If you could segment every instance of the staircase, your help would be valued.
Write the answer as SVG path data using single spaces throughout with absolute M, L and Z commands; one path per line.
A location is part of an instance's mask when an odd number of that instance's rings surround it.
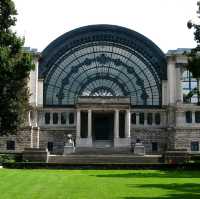
M 153 155 L 137 156 L 133 154 L 128 148 L 118 149 L 111 147 L 107 148 L 78 148 L 75 153 L 63 156 L 64 155 L 49 155 L 48 160 L 49 163 L 62 163 L 83 164 L 93 164 L 97 163 L 114 164 L 121 163 L 119 164 L 125 163 L 123 164 L 132 163 L 152 163 L 150 164 L 156 163 L 160 163 L 163 156 L 159 155 Z
M 127 155 L 123 155 L 117 154 L 119 155 L 114 154 L 116 155 L 69 155 L 65 156 L 59 155 L 51 155 L 50 154 L 48 163 L 64 163 L 89 164 L 94 163 L 92 164 L 99 163 L 105 163 L 105 164 L 109 163 L 113 164 L 122 163 L 126 164 L 129 163 L 160 163 L 161 161 L 161 156 L 158 155 L 154 156 L 141 156 Z
M 113 147 L 113 141 L 111 140 L 95 140 L 94 143 L 93 142 L 95 148 L 101 148 L 99 149 L 104 148 L 109 148 Z

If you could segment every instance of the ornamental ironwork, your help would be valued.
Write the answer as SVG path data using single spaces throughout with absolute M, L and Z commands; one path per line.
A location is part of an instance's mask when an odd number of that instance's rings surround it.
M 160 106 L 162 103 L 162 80 L 166 80 L 166 61 L 165 56 L 155 44 L 141 34 L 122 27 L 109 25 L 96 25 L 79 28 L 63 35 L 54 41 L 43 51 L 39 66 L 39 77 L 44 79 L 44 106 L 62 106 L 75 105 L 79 96 L 129 96 L 131 100 L 131 105 L 136 106 Z

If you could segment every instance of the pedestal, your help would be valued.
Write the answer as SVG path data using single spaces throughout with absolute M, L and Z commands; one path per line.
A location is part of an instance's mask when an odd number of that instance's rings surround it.
M 143 144 L 141 143 L 136 143 L 134 149 L 134 154 L 137 155 L 145 155 L 145 148 Z
M 70 154 L 75 152 L 75 148 L 73 144 L 71 143 L 67 143 L 66 145 L 65 143 L 64 150 L 63 156 L 64 155 Z

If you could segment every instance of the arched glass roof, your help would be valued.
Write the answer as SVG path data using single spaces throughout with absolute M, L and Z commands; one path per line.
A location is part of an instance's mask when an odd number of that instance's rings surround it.
M 83 96 L 125 96 L 130 97 L 132 106 L 160 106 L 162 103 L 162 80 L 166 80 L 166 60 L 165 56 L 157 46 L 151 41 L 142 35 L 134 31 L 122 27 L 110 25 L 93 25 L 76 29 L 61 36 L 51 43 L 42 53 L 39 65 L 39 77 L 44 79 L 44 106 L 62 106 L 75 105 L 78 97 Z

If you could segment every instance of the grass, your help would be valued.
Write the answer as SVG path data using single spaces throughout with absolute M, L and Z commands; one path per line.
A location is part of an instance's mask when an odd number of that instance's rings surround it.
M 3 199 L 148 199 L 152 198 L 161 199 L 167 199 L 171 198 L 176 199 L 200 199 L 200 172 L 196 171 L 168 171 L 146 170 L 16 170 L 0 169 L 0 198 Z

